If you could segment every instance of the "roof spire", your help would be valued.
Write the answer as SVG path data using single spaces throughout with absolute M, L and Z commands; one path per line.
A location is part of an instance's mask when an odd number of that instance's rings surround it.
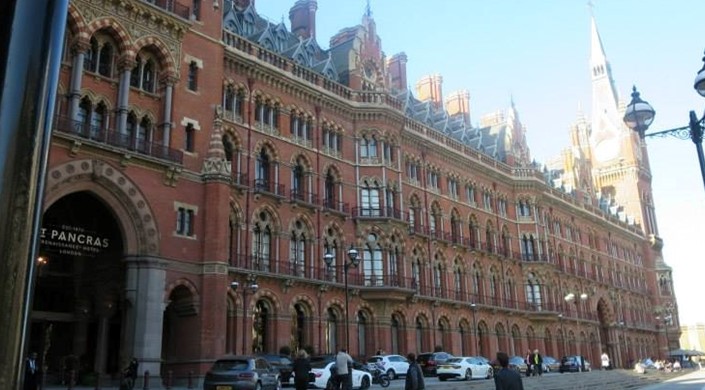
M 365 16 L 369 18 L 370 17 L 372 16 L 371 6 L 370 4 L 370 0 L 367 0 L 366 5 Z

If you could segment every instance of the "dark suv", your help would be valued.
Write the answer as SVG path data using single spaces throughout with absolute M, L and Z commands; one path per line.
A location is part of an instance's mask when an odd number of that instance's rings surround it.
M 436 376 L 437 367 L 448 359 L 454 356 L 450 354 L 445 352 L 434 352 L 432 353 L 422 353 L 417 356 L 417 361 L 422 370 L 424 376 Z

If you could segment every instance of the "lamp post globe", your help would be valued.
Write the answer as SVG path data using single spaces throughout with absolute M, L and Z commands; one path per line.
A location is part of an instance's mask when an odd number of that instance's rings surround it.
M 703 67 L 699 70 L 696 76 L 694 83 L 694 88 L 698 94 L 704 97 L 705 97 L 705 57 L 703 57 L 703 61 L 704 63 Z
M 327 266 L 331 266 L 333 263 L 334 257 L 332 253 L 328 252 L 327 251 L 324 255 L 324 261 Z
M 347 253 L 347 254 L 350 260 L 350 264 L 354 267 L 356 267 L 357 266 L 359 262 L 358 257 L 358 251 L 351 245 Z
M 627 105 L 623 119 L 626 125 L 631 129 L 637 132 L 642 140 L 645 136 L 645 132 L 652 123 L 655 115 L 655 111 L 649 103 L 640 98 L 640 94 L 634 85 L 631 96 L 632 98 L 631 102 Z

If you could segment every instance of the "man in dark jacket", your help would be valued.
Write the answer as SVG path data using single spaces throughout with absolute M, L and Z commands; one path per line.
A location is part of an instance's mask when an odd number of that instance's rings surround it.
M 519 373 L 508 368 L 509 362 L 509 356 L 504 352 L 497 352 L 496 358 L 501 368 L 494 378 L 495 382 L 495 390 L 524 390 L 522 379 Z
M 534 349 L 533 353 L 531 356 L 531 362 L 533 369 L 532 376 L 537 376 L 535 375 L 541 376 L 543 371 L 543 362 L 542 355 L 540 354 L 538 349 Z
M 406 356 L 409 362 L 409 367 L 405 379 L 405 386 L 404 390 L 425 390 L 425 384 L 423 374 L 421 369 L 416 360 L 416 357 L 414 353 L 410 353 Z

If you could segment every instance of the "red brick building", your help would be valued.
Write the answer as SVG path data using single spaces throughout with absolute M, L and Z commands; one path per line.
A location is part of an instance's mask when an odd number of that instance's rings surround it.
M 170 370 L 179 382 L 191 371 L 202 376 L 214 359 L 228 353 L 277 352 L 285 346 L 329 353 L 349 342 L 351 355 L 364 357 L 381 349 L 391 353 L 424 352 L 438 347 L 454 354 L 493 356 L 498 349 L 519 355 L 534 347 L 553 357 L 579 352 L 595 363 L 604 349 L 617 361 L 661 354 L 667 347 L 663 331 L 654 320 L 653 310 L 672 312 L 670 347 L 678 344 L 677 315 L 668 266 L 663 262 L 653 208 L 647 158 L 636 137 L 620 137 L 623 143 L 595 157 L 591 154 L 606 137 L 590 140 L 603 132 L 583 120 L 574 129 L 574 147 L 548 169 L 533 163 L 516 107 L 483 117 L 479 126 L 471 126 L 469 94 L 463 90 L 444 97 L 439 74 L 420 80 L 415 94 L 407 90 L 405 53 L 386 58 L 369 10 L 358 26 L 345 28 L 331 38 L 328 50 L 318 46 L 315 28 L 316 0 L 298 0 L 290 10 L 290 27 L 272 23 L 257 14 L 254 0 L 176 2 L 127 0 L 73 0 L 70 5 L 48 177 L 41 252 L 46 261 L 38 275 L 30 339 L 31 348 L 45 352 L 50 382 L 80 362 L 80 378 L 115 375 L 133 355 L 140 360 L 140 368 L 160 377 Z M 614 88 L 596 27 L 593 31 L 594 86 Z M 348 267 L 347 306 L 344 269 L 350 248 L 357 250 L 359 265 Z M 616 101 L 611 120 L 620 114 Z M 621 153 L 620 165 L 610 153 Z

